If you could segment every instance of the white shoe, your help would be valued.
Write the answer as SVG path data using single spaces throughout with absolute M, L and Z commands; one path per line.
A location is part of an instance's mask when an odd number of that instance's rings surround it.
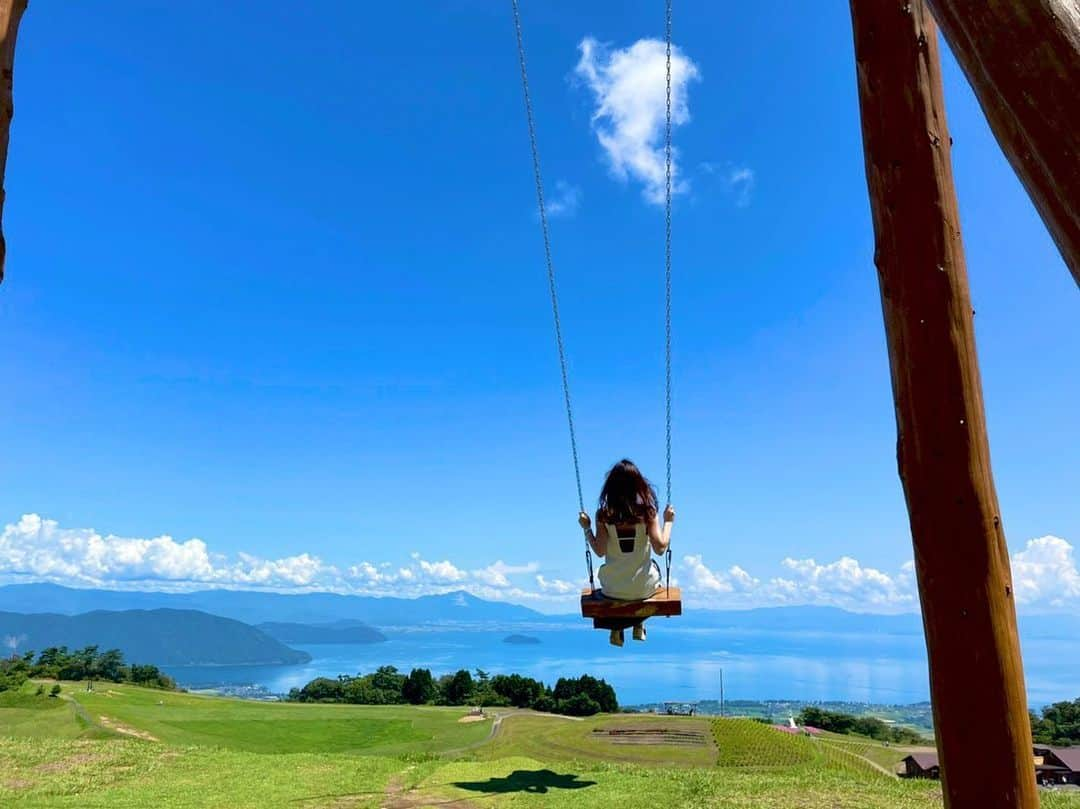
M 646 629 L 644 623 L 633 626 L 633 639 L 636 641 L 646 641 Z
M 624 644 L 624 631 L 621 629 L 612 629 L 610 633 L 610 642 L 612 646 L 622 647 Z

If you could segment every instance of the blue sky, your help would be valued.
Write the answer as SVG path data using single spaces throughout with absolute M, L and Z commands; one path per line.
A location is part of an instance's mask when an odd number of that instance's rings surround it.
M 467 0 L 405 4 L 238 2 L 197 14 L 173 3 L 34 4 L 22 21 L 16 70 L 16 110 L 6 182 L 7 279 L 1 288 L 0 408 L 0 576 L 88 583 L 208 583 L 412 592 L 467 585 L 481 594 L 561 609 L 583 566 L 509 3 Z M 782 9 L 678 2 L 674 42 L 699 75 L 687 85 L 688 120 L 675 131 L 681 189 L 674 208 L 676 572 L 701 604 L 809 602 L 888 609 L 911 608 L 910 539 L 894 457 L 895 434 L 861 149 L 850 27 L 845 6 L 786 3 Z M 594 498 L 607 465 L 626 454 L 663 484 L 662 214 L 638 176 L 619 176 L 597 135 L 613 125 L 596 117 L 597 89 L 578 67 L 583 40 L 598 42 L 594 68 L 663 33 L 662 3 L 522 3 L 540 150 L 549 194 L 565 207 L 551 222 L 588 500 Z M 1080 321 L 1076 286 L 989 132 L 961 73 L 946 56 L 947 97 L 998 490 L 1008 535 L 1034 606 L 1075 605 L 1080 590 L 1072 546 L 1080 537 Z

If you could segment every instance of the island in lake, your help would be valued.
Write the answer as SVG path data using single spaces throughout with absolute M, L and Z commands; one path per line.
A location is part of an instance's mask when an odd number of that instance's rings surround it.
M 513 634 L 506 637 L 503 642 L 506 643 L 516 645 L 534 645 L 542 643 L 538 638 L 519 634 Z

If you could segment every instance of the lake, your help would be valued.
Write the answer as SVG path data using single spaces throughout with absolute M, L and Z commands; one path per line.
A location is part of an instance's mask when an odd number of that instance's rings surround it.
M 462 669 L 483 669 L 492 674 L 516 672 L 552 684 L 560 677 L 589 673 L 612 683 L 622 704 L 718 699 L 720 673 L 723 669 L 726 699 L 777 699 L 846 701 L 903 704 L 928 700 L 926 656 L 922 636 L 689 628 L 680 628 L 678 621 L 651 620 L 647 642 L 633 642 L 628 631 L 624 648 L 610 647 L 606 632 L 594 631 L 586 624 L 515 626 L 500 631 L 433 628 L 386 630 L 388 642 L 368 645 L 293 645 L 313 656 L 308 664 L 282 666 L 171 667 L 166 669 L 182 686 L 193 688 L 254 684 L 282 694 L 317 677 L 370 672 L 380 665 L 393 665 L 405 672 L 414 667 L 430 668 L 436 676 Z M 1080 662 L 1080 640 L 1036 639 L 1024 643 L 1025 668 L 1031 702 L 1035 705 L 1080 696 L 1077 673 Z M 535 645 L 509 645 L 502 639 L 515 632 L 539 639 Z

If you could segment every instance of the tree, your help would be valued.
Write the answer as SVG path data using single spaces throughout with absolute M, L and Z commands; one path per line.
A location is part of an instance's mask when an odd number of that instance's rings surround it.
M 459 670 L 446 682 L 443 688 L 443 700 L 450 705 L 463 705 L 469 703 L 474 690 L 474 682 L 470 673 L 466 670 Z
M 379 690 L 389 692 L 400 697 L 405 679 L 404 675 L 400 674 L 397 668 L 393 666 L 380 666 L 371 676 L 371 686 Z
M 402 695 L 406 702 L 416 705 L 428 703 L 435 699 L 437 691 L 433 677 L 429 669 L 412 669 L 406 678 L 402 687 Z
M 560 678 L 557 682 L 552 695 L 559 705 L 579 694 L 584 694 L 597 704 L 600 712 L 614 713 L 619 709 L 614 689 L 602 679 L 598 679 L 588 675 L 575 679 Z
M 95 658 L 94 665 L 94 670 L 99 678 L 116 682 L 121 682 L 124 678 L 124 662 L 122 653 L 116 649 L 111 649 L 102 653 Z
M 809 726 L 836 733 L 846 734 L 859 731 L 853 731 L 856 719 L 854 716 L 844 713 L 829 711 L 813 706 L 806 706 L 797 717 L 798 725 Z
M 149 665 L 132 664 L 128 670 L 128 680 L 136 684 L 169 689 L 175 689 L 175 681 L 160 671 L 157 666 Z
M 558 713 L 558 706 L 550 694 L 545 693 L 532 703 L 532 709 L 540 712 L 551 713 Z
M 308 683 L 297 692 L 297 701 L 306 702 L 339 702 L 344 701 L 343 685 L 341 681 L 328 678 L 316 678 Z
M 583 692 L 579 692 L 566 699 L 559 702 L 559 712 L 571 716 L 591 716 L 601 711 L 600 705 L 587 694 Z
M 1080 699 L 1072 701 L 1064 701 L 1045 706 L 1042 710 L 1042 718 L 1031 715 L 1032 730 L 1035 741 L 1044 744 L 1067 746 L 1080 743 Z
M 26 682 L 30 675 L 30 668 L 24 657 L 14 657 L 0 660 L 0 692 L 7 690 L 17 690 Z
M 37 664 L 38 676 L 53 678 L 59 678 L 60 672 L 69 656 L 68 650 L 66 646 L 50 647 L 41 652 L 38 658 Z
M 512 705 L 520 708 L 535 707 L 537 702 L 546 692 L 544 685 L 539 681 L 516 674 L 509 675 L 497 675 L 491 679 L 490 684 L 493 691 L 505 699 Z

